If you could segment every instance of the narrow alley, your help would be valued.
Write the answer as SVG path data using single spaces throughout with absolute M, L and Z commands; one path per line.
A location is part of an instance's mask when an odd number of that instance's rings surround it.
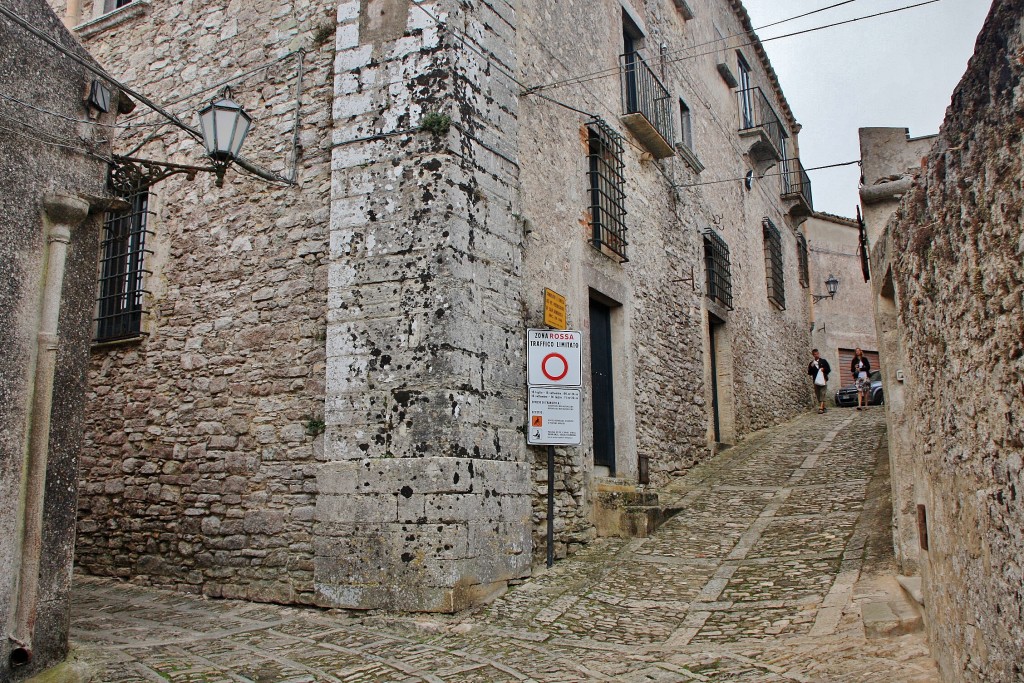
M 865 412 L 837 409 L 822 415 L 808 414 L 752 437 L 681 477 L 669 491 L 683 510 L 648 539 L 603 539 L 515 588 L 487 607 L 452 617 L 343 612 L 207 599 L 83 576 L 77 577 L 72 609 L 72 638 L 78 657 L 92 665 L 99 681 L 251 682 L 460 681 L 874 681 L 922 683 L 936 678 L 918 618 L 893 577 L 884 413 L 879 407 Z

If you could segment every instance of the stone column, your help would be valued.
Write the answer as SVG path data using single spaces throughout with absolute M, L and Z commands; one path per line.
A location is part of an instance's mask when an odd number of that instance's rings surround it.
M 19 559 L 17 601 L 11 638 L 19 647 L 11 654 L 12 660 L 24 658 L 26 662 L 31 658 L 33 629 L 37 614 L 39 573 L 41 560 L 44 496 L 50 436 L 50 425 L 57 354 L 59 341 L 58 331 L 65 266 L 72 228 L 78 226 L 88 215 L 89 203 L 67 194 L 51 194 L 43 200 L 48 227 L 44 282 L 39 318 L 36 354 L 30 389 L 31 405 L 28 441 L 24 455 L 20 510 Z
M 315 574 L 317 601 L 329 606 L 434 611 L 458 610 L 503 590 L 508 580 L 529 574 L 531 557 L 531 482 L 522 427 L 526 415 L 521 283 L 522 235 L 517 223 L 518 167 L 515 156 L 517 89 L 501 72 L 515 69 L 515 17 L 503 2 L 457 3 L 398 0 L 354 0 L 340 4 L 338 17 L 328 329 L 327 430 L 316 505 Z M 489 58 L 464 47 L 470 34 Z

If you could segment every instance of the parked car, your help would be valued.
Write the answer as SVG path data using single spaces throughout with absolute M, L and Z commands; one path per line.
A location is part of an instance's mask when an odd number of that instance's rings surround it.
M 850 407 L 858 405 L 858 391 L 855 384 L 850 384 L 841 388 L 835 395 L 835 402 L 837 406 L 844 407 Z M 870 385 L 869 405 L 880 405 L 884 403 L 881 375 L 880 371 L 875 370 L 870 374 L 871 386 Z

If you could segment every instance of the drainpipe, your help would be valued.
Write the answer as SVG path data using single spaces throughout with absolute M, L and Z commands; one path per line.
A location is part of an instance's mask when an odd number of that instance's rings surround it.
M 860 189 L 860 195 L 865 204 L 874 204 L 885 201 L 892 200 L 898 200 L 912 188 L 914 178 L 910 177 L 903 177 L 896 180 L 885 182 L 870 186 L 865 186 Z
M 43 294 L 40 312 L 35 367 L 32 379 L 28 439 L 22 466 L 20 561 L 14 626 L 11 638 L 18 647 L 11 653 L 11 665 L 27 664 L 32 658 L 32 637 L 37 614 L 39 574 L 41 559 L 43 512 L 54 383 L 58 345 L 58 326 L 67 252 L 72 230 L 86 218 L 90 205 L 79 198 L 64 194 L 46 195 L 43 204 L 48 228 Z
M 64 19 L 64 23 L 67 28 L 73 28 L 77 26 L 81 23 L 82 15 L 81 4 L 81 0 L 68 0 L 67 4 L 66 13 Z

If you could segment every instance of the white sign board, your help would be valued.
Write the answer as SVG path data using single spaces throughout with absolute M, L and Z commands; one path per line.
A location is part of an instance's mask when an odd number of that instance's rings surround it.
M 530 387 L 529 392 L 529 412 L 528 445 L 581 445 L 581 421 L 580 416 L 581 394 L 580 389 L 568 389 L 541 387 Z
M 528 329 L 527 350 L 528 382 L 529 386 L 572 387 L 581 387 L 582 373 L 581 353 L 582 349 L 582 332 L 573 330 L 554 330 Z

